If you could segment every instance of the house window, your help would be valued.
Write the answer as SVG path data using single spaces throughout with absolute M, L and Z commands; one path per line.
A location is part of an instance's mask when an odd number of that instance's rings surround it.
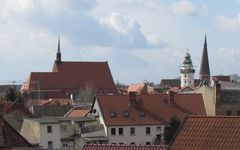
M 151 128 L 150 127 L 146 127 L 146 133 L 148 136 L 151 132 Z
M 64 148 L 67 148 L 68 147 L 68 143 L 66 142 L 62 144 L 63 149 Z
M 161 127 L 160 126 L 156 128 L 157 131 L 161 131 Z
M 135 135 L 135 129 L 136 128 L 132 127 L 130 129 L 130 135 Z
M 111 128 L 111 135 L 116 135 L 116 128 Z
M 52 133 L 52 126 L 47 126 L 47 133 Z
M 60 131 L 62 132 L 66 132 L 67 130 L 67 126 L 65 125 L 60 125 Z
M 52 141 L 48 141 L 48 149 L 53 149 L 53 142 Z
M 146 145 L 150 145 L 152 143 L 150 142 L 146 142 Z
M 231 116 L 232 115 L 232 111 L 227 111 L 226 114 L 227 116 Z
M 131 142 L 130 145 L 135 145 L 135 142 Z
M 119 145 L 123 145 L 125 143 L 120 142 L 122 143 L 119 143 Z
M 119 128 L 118 131 L 119 135 L 123 135 L 123 128 Z
M 236 115 L 240 116 L 240 111 L 237 111 Z

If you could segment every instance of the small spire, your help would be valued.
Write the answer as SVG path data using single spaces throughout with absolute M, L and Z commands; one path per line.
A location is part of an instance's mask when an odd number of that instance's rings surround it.
M 60 53 L 60 35 L 58 33 L 58 49 L 57 53 Z
M 58 35 L 58 47 L 56 55 L 56 59 L 55 62 L 59 64 L 61 64 L 61 57 L 60 44 L 60 35 Z

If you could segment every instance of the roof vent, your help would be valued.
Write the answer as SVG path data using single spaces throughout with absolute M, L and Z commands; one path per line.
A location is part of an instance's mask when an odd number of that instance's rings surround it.
M 123 113 L 124 118 L 125 117 L 129 117 L 129 112 L 125 111 Z
M 112 111 L 109 112 L 111 113 L 109 113 L 111 118 L 115 118 L 117 116 L 116 112 Z
M 140 112 L 140 116 L 143 117 L 145 116 L 145 113 L 144 112 Z

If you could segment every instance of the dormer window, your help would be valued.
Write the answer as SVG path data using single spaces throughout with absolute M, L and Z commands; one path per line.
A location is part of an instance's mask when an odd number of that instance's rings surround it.
M 115 118 L 117 114 L 115 113 L 117 112 L 111 111 L 110 112 L 110 116 L 111 118 Z
M 124 118 L 125 117 L 129 117 L 129 112 L 125 111 L 123 113 Z
M 140 116 L 143 117 L 145 116 L 145 113 L 144 112 L 140 112 Z

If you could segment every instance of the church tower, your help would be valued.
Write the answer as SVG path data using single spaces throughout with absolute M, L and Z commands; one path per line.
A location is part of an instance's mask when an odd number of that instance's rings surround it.
M 187 87 L 194 87 L 194 77 L 195 69 L 193 67 L 191 57 L 189 53 L 188 54 L 188 50 L 187 52 L 184 59 L 183 64 L 181 67 L 180 71 L 181 81 L 181 88 L 189 86 Z
M 58 37 L 58 47 L 56 55 L 56 60 L 54 61 L 58 64 L 62 63 L 61 62 L 61 58 L 60 45 L 60 37 Z
M 210 75 L 209 62 L 208 58 L 207 45 L 207 38 L 205 34 L 205 36 L 204 45 L 202 55 L 200 70 L 199 74 L 200 80 L 208 82 L 210 82 Z

